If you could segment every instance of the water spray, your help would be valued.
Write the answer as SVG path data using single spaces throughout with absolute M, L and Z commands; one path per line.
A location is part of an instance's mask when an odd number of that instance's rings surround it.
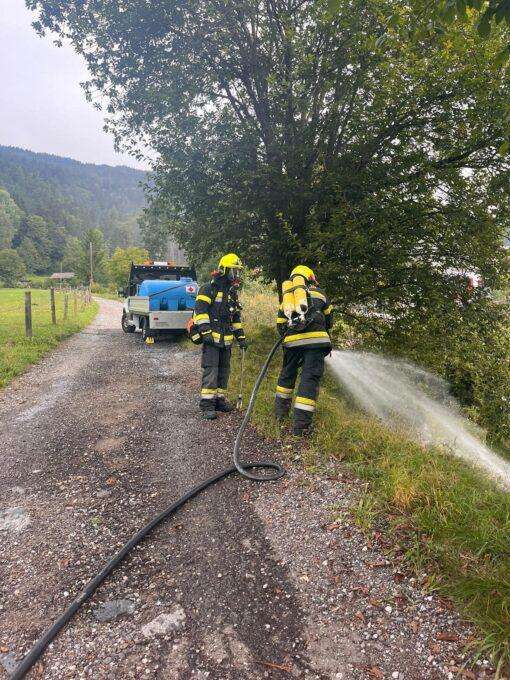
M 483 432 L 463 415 L 460 407 L 450 394 L 447 382 L 417 366 L 405 361 L 365 352 L 334 350 L 328 363 L 336 377 L 356 403 L 365 411 L 393 427 L 403 430 L 413 438 L 428 445 L 444 447 L 453 454 L 482 469 L 503 487 L 510 491 L 510 463 L 499 456 L 482 441 Z

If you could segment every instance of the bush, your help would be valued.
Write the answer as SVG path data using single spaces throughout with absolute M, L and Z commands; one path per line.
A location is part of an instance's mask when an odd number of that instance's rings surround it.
M 509 307 L 504 304 L 494 304 L 490 299 L 481 299 L 470 304 L 454 308 L 450 305 L 442 307 L 438 305 L 434 314 L 416 315 L 398 322 L 381 338 L 369 333 L 364 334 L 366 346 L 382 350 L 396 356 L 408 358 L 442 376 L 450 383 L 453 396 L 465 407 L 468 415 L 487 431 L 489 441 L 506 446 L 510 445 L 510 322 Z
M 5 287 L 14 287 L 18 281 L 26 272 L 26 268 L 22 259 L 14 249 L 7 248 L 0 250 L 0 280 Z

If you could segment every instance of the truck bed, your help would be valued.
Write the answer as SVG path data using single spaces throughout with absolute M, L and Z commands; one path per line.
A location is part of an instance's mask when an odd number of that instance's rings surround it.
M 150 300 L 148 296 L 131 296 L 127 298 L 127 307 L 129 312 L 135 314 L 139 314 L 148 315 L 149 311 Z

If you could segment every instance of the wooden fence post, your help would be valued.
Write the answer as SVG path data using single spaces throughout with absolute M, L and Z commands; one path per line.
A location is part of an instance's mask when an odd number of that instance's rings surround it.
M 75 318 L 77 315 L 77 292 L 75 291 L 73 295 L 73 314 Z
M 51 317 L 53 326 L 57 324 L 56 317 L 55 296 L 55 292 L 54 287 L 51 287 L 50 292 L 51 315 Z
M 32 314 L 31 295 L 31 291 L 25 291 L 25 324 L 26 336 L 30 338 L 32 337 Z
M 64 295 L 64 317 L 63 315 L 64 321 L 67 321 L 68 317 L 68 294 L 67 291 Z

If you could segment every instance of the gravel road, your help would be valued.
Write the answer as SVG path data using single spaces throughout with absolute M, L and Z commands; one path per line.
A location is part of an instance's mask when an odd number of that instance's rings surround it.
M 445 601 L 425 593 L 422 578 L 413 579 L 400 568 L 398 560 L 388 563 L 384 535 L 362 533 L 353 520 L 352 510 L 359 501 L 359 483 L 336 466 L 323 479 L 305 474 L 300 467 L 298 450 L 284 450 L 289 475 L 278 484 L 255 485 L 234 477 L 205 492 L 136 549 L 54 642 L 29 677 L 52 679 L 74 678 L 115 679 L 131 678 L 194 679 L 296 678 L 346 680 L 357 678 L 492 678 L 488 662 L 481 660 L 463 670 L 464 646 L 473 634 Z M 101 300 L 100 314 L 89 328 L 69 340 L 0 393 L 0 676 L 5 675 L 79 590 L 132 533 L 191 486 L 227 466 L 239 417 L 233 413 L 207 424 L 198 417 L 196 402 L 199 372 L 198 351 L 168 341 L 145 347 L 138 336 L 120 332 L 120 303 Z M 247 459 L 283 457 L 279 447 L 250 431 L 245 446 Z

